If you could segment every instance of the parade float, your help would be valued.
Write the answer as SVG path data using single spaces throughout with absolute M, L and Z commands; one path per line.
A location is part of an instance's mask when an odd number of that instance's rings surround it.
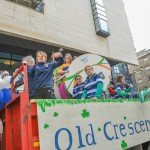
M 1 126 L 1 149 L 4 150 L 75 150 L 79 149 L 88 150 L 119 150 L 126 149 L 150 140 L 150 99 L 143 98 L 141 103 L 140 99 L 99 99 L 94 101 L 91 99 L 82 99 L 78 100 L 74 99 L 59 99 L 57 85 L 55 85 L 55 94 L 58 96 L 57 99 L 48 99 L 29 100 L 28 92 L 27 71 L 26 65 L 23 64 L 14 77 L 14 80 L 21 71 L 24 71 L 24 91 L 16 95 L 14 93 L 14 81 L 11 86 L 12 94 L 12 100 L 6 104 L 0 113 L 1 121 L 0 128 Z M 104 89 L 106 89 L 109 82 L 109 76 L 111 72 L 110 66 L 108 62 L 105 58 L 92 54 L 85 54 L 75 59 L 69 67 L 69 72 L 66 76 L 66 82 L 65 80 L 66 87 L 70 94 L 72 94 L 72 89 L 75 83 L 74 77 L 79 74 L 85 79 L 84 67 L 87 65 L 92 65 L 96 73 L 100 74 L 104 82 Z

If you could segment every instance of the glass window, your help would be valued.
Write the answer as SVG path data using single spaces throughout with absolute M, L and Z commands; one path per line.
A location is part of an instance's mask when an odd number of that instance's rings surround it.
M 106 21 L 107 21 L 107 18 L 104 16 L 100 14 L 96 14 L 94 17 L 94 19 L 98 19 L 96 18 L 102 19 Z
M 106 13 L 103 11 L 99 9 L 97 9 L 97 13 L 102 15 L 106 17 Z
M 99 18 L 100 22 L 100 25 L 102 30 L 108 32 L 108 30 L 107 21 L 100 19 Z
M 12 58 L 10 59 L 22 61 L 22 58 L 25 57 L 20 55 L 14 54 L 12 54 Z
M 6 71 L 4 70 L 8 71 L 12 76 L 12 74 L 16 69 L 20 67 L 21 63 L 20 63 L 22 59 L 24 56 L 10 53 L 0 52 L 0 71 Z
M 11 54 L 10 53 L 0 52 L 0 58 L 4 58 L 9 59 L 11 58 Z
M 100 33 L 98 32 L 102 33 L 106 32 L 104 33 L 110 33 L 108 32 L 107 21 L 103 20 L 99 18 L 98 17 L 95 21 L 95 24 L 96 32 Z
M 44 0 L 9 0 L 7 1 L 11 1 L 18 4 L 22 5 L 26 7 L 28 7 L 35 10 L 39 12 L 42 12 L 43 14 L 44 10 L 44 5 L 45 5 L 43 1 Z
M 105 12 L 105 8 L 101 6 L 96 4 L 95 6 L 96 8 Z
M 8 70 L 6 71 L 10 70 L 10 67 L 11 61 L 7 59 L 0 59 L 0 71 L 1 71 Z
M 119 75 L 120 71 L 118 65 L 114 66 L 114 70 L 116 74 L 117 72 Z
M 104 7 L 97 4 L 93 5 L 92 8 L 93 10 L 98 9 L 103 11 L 104 12 L 105 12 L 105 8 Z
M 105 16 L 98 14 L 98 17 L 103 20 L 107 22 L 107 18 Z
M 123 64 L 124 68 L 124 71 L 127 72 L 128 70 L 127 64 Z
M 96 3 L 102 6 L 103 6 L 103 1 L 101 0 L 91 0 L 92 5 L 94 5 Z
M 94 16 L 95 14 L 99 14 L 102 15 L 106 17 L 106 13 L 103 11 L 99 9 L 95 9 L 93 12 Z
M 101 0 L 91 0 L 92 9 L 93 13 L 93 16 L 95 24 L 96 34 L 101 36 L 105 38 L 109 36 L 110 34 L 108 28 L 107 19 L 104 6 L 103 5 L 103 1 Z
M 21 63 L 19 61 L 15 61 L 8 59 L 0 59 L 0 71 L 7 71 L 11 74 L 18 68 L 20 67 Z
M 102 6 L 103 6 L 103 1 L 101 0 L 95 0 L 96 3 Z
M 18 68 L 21 66 L 21 62 L 19 61 L 11 61 L 10 72 L 12 73 Z M 13 62 L 13 63 L 12 64 L 12 62 Z

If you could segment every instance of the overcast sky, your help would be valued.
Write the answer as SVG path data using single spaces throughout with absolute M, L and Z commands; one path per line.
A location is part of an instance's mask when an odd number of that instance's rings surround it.
M 139 51 L 146 48 L 146 49 L 150 49 L 150 0 L 123 0 L 125 5 L 125 9 L 127 14 L 128 19 L 130 28 L 134 42 L 134 44 L 137 52 L 138 51 Z

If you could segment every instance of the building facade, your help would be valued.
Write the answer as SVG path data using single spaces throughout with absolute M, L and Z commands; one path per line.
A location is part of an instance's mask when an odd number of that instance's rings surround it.
M 129 71 L 132 78 L 134 82 L 134 86 L 136 90 L 143 90 L 145 88 L 150 88 L 150 49 L 146 50 L 143 50 L 137 53 L 138 60 L 139 62 L 139 66 L 129 66 Z
M 12 71 L 16 69 L 20 64 L 22 57 L 29 55 L 35 56 L 36 51 L 41 50 L 45 51 L 50 56 L 53 51 L 57 51 L 59 48 L 63 48 L 65 52 L 69 52 L 77 56 L 84 53 L 92 53 L 100 55 L 105 57 L 109 61 L 111 66 L 112 66 L 120 62 L 124 62 L 137 65 L 138 62 L 133 43 L 124 8 L 124 5 L 122 0 L 62 0 L 33 0 L 35 1 L 27 0 L 1 0 L 0 3 L 0 70 L 8 70 Z
M 125 76 L 125 79 L 126 83 L 130 84 L 131 82 L 132 84 L 132 80 L 130 75 L 129 72 L 127 63 L 120 63 L 112 67 L 112 76 L 114 79 L 118 76 L 117 75 L 121 74 Z
M 68 0 L 70 1 L 62 0 L 43 0 L 45 1 L 39 0 L 32 1 L 30 0 L 1 0 L 0 5 L 0 50 L 0 68 L 10 68 L 14 69 L 19 65 L 18 63 L 22 57 L 27 55 L 31 55 L 35 56 L 35 52 L 38 50 L 43 50 L 50 55 L 53 51 L 57 51 L 61 47 L 65 49 L 65 52 L 70 52 L 76 55 L 83 53 L 94 53 L 105 57 L 109 60 L 111 65 L 120 62 L 125 62 L 133 64 L 138 64 L 131 35 L 130 32 L 122 0 L 93 0 L 89 1 L 85 0 Z M 9 59 L 11 61 L 8 63 Z

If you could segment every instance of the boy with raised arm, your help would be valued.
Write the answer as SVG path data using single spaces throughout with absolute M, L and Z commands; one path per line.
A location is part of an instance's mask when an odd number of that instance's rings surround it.
M 50 99 L 54 98 L 53 89 L 53 70 L 63 64 L 63 58 L 61 53 L 59 52 L 53 53 L 52 57 L 56 60 L 50 63 L 47 63 L 47 55 L 46 53 L 42 51 L 38 51 L 36 55 L 36 59 L 37 63 L 30 71 L 29 74 L 33 75 L 34 79 L 35 97 L 33 98 L 38 99 Z

